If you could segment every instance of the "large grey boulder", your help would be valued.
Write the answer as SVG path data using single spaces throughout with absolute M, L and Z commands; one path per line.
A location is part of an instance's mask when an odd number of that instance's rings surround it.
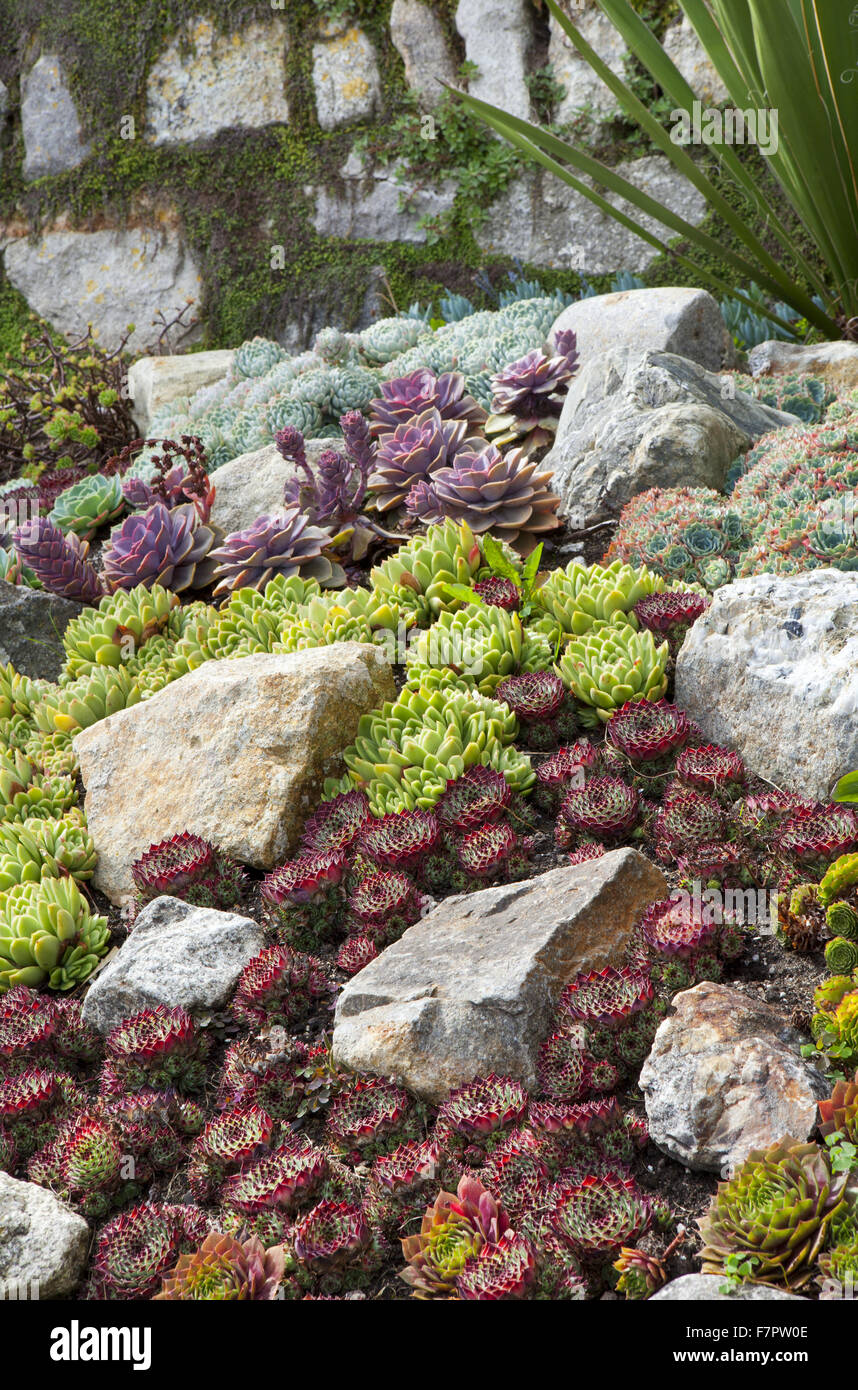
M 79 604 L 48 592 L 10 584 L 0 579 L 0 665 L 11 662 L 19 673 L 32 677 L 56 681 L 65 658 L 62 636 L 69 621 L 82 611 Z
M 196 907 L 171 896 L 162 896 L 147 905 L 139 915 L 126 941 L 95 979 L 86 996 L 83 1010 L 86 1021 L 104 1035 L 137 1011 L 162 1005 L 168 1008 L 181 1007 L 192 1013 L 221 1008 L 227 1003 L 245 966 L 265 948 L 264 930 L 254 920 L 234 913 Z
M 142 352 L 157 345 L 163 325 L 154 321 L 161 311 L 168 321 L 182 308 L 201 299 L 202 284 L 199 272 L 174 223 L 166 219 L 162 224 L 91 231 L 49 231 L 34 241 L 24 237 L 11 241 L 5 249 L 5 268 L 9 281 L 24 295 L 31 307 L 68 338 L 80 336 L 91 322 L 95 339 L 108 351 L 117 347 L 132 322 L 135 327 L 126 344 L 130 352 Z M 180 332 L 177 346 L 194 340 L 196 329 Z
M 743 1282 L 728 1290 L 726 1276 L 718 1275 L 686 1274 L 672 1280 L 651 1297 L 650 1302 L 697 1301 L 807 1301 L 799 1295 L 766 1285 Z
M 669 1156 L 695 1170 L 716 1172 L 725 1177 L 754 1149 L 765 1149 L 788 1134 L 803 1142 L 816 1126 L 817 1101 L 830 1093 L 830 1083 L 800 1056 L 801 1038 L 774 1009 L 724 985 L 706 981 L 673 997 L 673 1013 L 659 1025 L 651 1052 L 642 1069 L 638 1083 L 645 1099 L 650 1137 Z
M 222 379 L 230 369 L 234 355 L 233 349 L 216 350 L 143 357 L 134 362 L 128 371 L 128 390 L 136 425 L 144 436 L 148 433 L 151 419 L 159 409 L 180 397 L 191 397 L 198 389 Z
M 283 509 L 283 491 L 286 482 L 297 474 L 295 466 L 283 458 L 273 443 L 252 452 L 240 455 L 217 469 L 213 475 L 216 493 L 211 515 L 212 522 L 227 534 L 245 528 L 262 515 L 275 513 Z M 308 439 L 305 444 L 307 458 L 311 465 L 315 464 L 323 451 L 337 447 L 337 439 Z
M 80 120 L 63 72 L 59 56 L 44 53 L 21 80 L 21 118 L 24 147 L 23 175 L 27 181 L 65 172 L 77 166 L 90 154 L 91 146 L 83 138 Z
M 849 392 L 858 390 L 858 343 L 844 341 L 809 344 L 789 343 L 777 340 L 768 340 L 753 347 L 748 354 L 749 369 L 754 377 L 792 373 L 806 373 L 822 378 L 836 391 Z
M 297 841 L 303 821 L 318 799 L 324 779 L 343 772 L 341 754 L 355 736 L 361 716 L 396 695 L 390 667 L 378 647 L 349 642 L 286 655 L 263 655 L 209 662 L 142 702 L 84 729 L 74 740 L 86 793 L 87 824 L 99 855 L 93 884 L 118 904 L 133 891 L 132 864 L 148 846 L 185 830 L 204 836 L 241 861 L 265 870 L 283 862 Z
M 469 79 L 469 91 L 471 95 L 524 119 L 530 116 L 530 96 L 526 80 L 529 58 L 533 40 L 533 7 L 529 0 L 459 0 L 455 14 L 456 27 L 464 42 L 467 61 L 474 63 L 479 71 Z
M 228 127 L 255 128 L 289 121 L 285 65 L 288 37 L 284 20 L 274 15 L 265 22 L 251 23 L 234 33 L 220 34 L 210 19 L 197 15 L 187 23 L 152 65 L 147 78 L 146 139 L 157 145 L 191 141 L 210 137 Z
M 331 131 L 342 125 L 369 118 L 377 109 L 381 99 L 381 83 L 375 50 L 366 33 L 352 25 L 331 23 L 327 26 L 324 38 L 312 46 L 312 78 L 319 124 L 324 131 Z
M 733 345 L 718 304 L 706 290 L 686 287 L 658 287 L 615 292 L 581 299 L 563 310 L 552 327 L 548 342 L 553 345 L 560 330 L 574 330 L 582 364 L 611 349 L 627 347 L 632 350 L 666 352 L 691 360 L 710 371 L 716 371 L 733 361 Z
M 677 659 L 675 700 L 701 726 L 705 739 L 737 749 L 757 774 L 800 795 L 826 801 L 839 777 L 858 765 L 858 574 L 822 569 L 788 576 L 761 574 L 718 588 L 707 611 L 690 630 Z
M 0 1170 L 0 1300 L 66 1299 L 71 1297 L 84 1277 L 91 1232 L 86 1221 L 63 1204 L 47 1189 L 36 1184 L 17 1180 Z
M 562 497 L 563 509 L 575 525 L 585 525 L 616 514 L 632 497 L 652 487 L 696 486 L 723 489 L 729 465 L 763 433 L 798 422 L 794 416 L 772 409 L 735 390 L 733 377 L 722 377 L 675 353 L 637 350 L 627 346 L 614 348 L 583 362 L 566 395 L 555 443 L 542 465 L 554 471 L 553 488 Z
M 454 83 L 456 70 L 441 20 L 434 6 L 424 0 L 394 0 L 390 16 L 390 33 L 392 41 L 403 61 L 406 81 L 411 90 L 415 92 L 423 106 L 431 106 L 442 93 L 442 82 Z
M 538 1048 L 547 1033 L 556 999 L 565 984 L 580 971 L 620 964 L 636 920 L 650 902 L 666 895 L 666 882 L 660 870 L 635 850 L 622 848 L 584 866 L 566 866 L 519 884 L 499 886 L 445 900 L 353 978 L 339 996 L 333 1042 L 335 1059 L 353 1070 L 395 1077 L 424 1098 L 440 1103 L 457 1086 L 487 1072 L 516 1076 L 529 1087 L 535 1084 Z

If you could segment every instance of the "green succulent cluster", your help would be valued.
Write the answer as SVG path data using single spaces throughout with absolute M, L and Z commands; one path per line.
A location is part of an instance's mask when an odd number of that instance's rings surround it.
M 45 984 L 56 990 L 69 990 L 89 976 L 107 949 L 109 932 L 106 918 L 92 914 L 74 879 L 70 877 L 50 878 L 35 882 L 22 882 L 14 885 L 0 897 L 0 994 L 20 984 L 35 987 Z
M 43 878 L 57 878 L 69 875 L 80 881 L 91 878 L 97 860 L 94 843 L 84 827 L 70 817 L 56 820 L 30 819 L 26 822 L 6 821 L 0 823 L 0 893 L 4 893 L 18 882 L 38 882 Z
M 356 740 L 343 755 L 347 773 L 341 780 L 326 780 L 324 790 L 326 800 L 356 787 L 365 789 L 375 816 L 404 810 L 431 809 L 441 797 L 448 780 L 460 777 L 467 768 L 480 764 L 501 772 L 516 791 L 528 790 L 534 779 L 529 759 L 510 746 L 517 732 L 517 722 L 509 708 L 475 692 L 418 689 L 406 689 L 399 698 L 360 718 Z
M 64 686 L 92 673 L 98 667 L 118 668 L 129 660 L 150 638 L 167 630 L 171 617 L 180 605 L 178 595 L 157 584 L 149 588 L 141 585 L 127 591 L 121 590 L 102 598 L 96 608 L 89 608 L 68 624 L 63 636 L 63 644 L 66 656 L 59 684 Z
M 523 626 L 518 614 L 498 607 L 469 607 L 456 613 L 444 612 L 409 650 L 407 663 L 410 684 L 433 679 L 432 672 L 451 673 L 475 687 L 482 695 L 491 696 L 506 676 L 546 669 L 551 664 L 553 649 L 546 636 Z
M 413 613 L 403 620 L 398 604 L 382 599 L 374 590 L 355 589 L 328 593 L 311 599 L 300 607 L 294 617 L 282 626 L 280 636 L 271 647 L 274 652 L 289 653 L 343 641 L 370 643 L 383 640 L 382 633 L 395 633 L 401 622 L 405 629 L 415 621 Z
M 558 668 L 565 685 L 583 706 L 581 718 L 586 727 L 594 727 L 598 720 L 606 724 L 612 713 L 628 701 L 643 700 L 657 701 L 663 697 L 667 688 L 668 641 L 657 645 L 651 630 L 636 631 L 629 626 L 605 622 L 596 624 L 582 636 L 573 638 L 565 647 Z
M 0 754 L 0 821 L 23 821 L 30 817 L 41 818 L 59 817 L 75 803 L 75 786 L 69 776 L 47 776 L 39 772 L 34 764 L 19 750 L 11 750 Z
M 127 664 L 116 668 L 109 666 L 95 668 L 91 674 L 82 676 L 63 687 L 43 696 L 33 714 L 36 727 L 47 733 L 57 732 L 73 734 L 120 710 L 138 703 L 143 696 Z
M 663 576 L 641 564 L 635 568 L 617 558 L 608 565 L 585 566 L 575 559 L 564 568 L 552 571 L 533 596 L 536 611 L 535 625 L 555 642 L 562 637 L 582 636 L 602 622 L 638 629 L 639 624 L 632 609 L 639 600 L 651 594 L 688 587 L 676 580 L 666 581 Z M 693 587 L 699 590 L 703 587 L 694 582 Z
M 370 580 L 375 591 L 389 601 L 396 603 L 404 613 L 414 613 L 420 626 L 428 626 L 440 613 L 460 608 L 463 601 L 450 594 L 449 585 L 470 585 L 483 563 L 480 547 L 468 524 L 447 520 L 430 528 L 427 533 L 416 537 L 371 571 Z

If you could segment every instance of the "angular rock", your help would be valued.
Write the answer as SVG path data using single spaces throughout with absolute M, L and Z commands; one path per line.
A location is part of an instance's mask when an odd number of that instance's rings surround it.
M 422 218 L 437 217 L 452 208 L 456 191 L 455 184 L 448 179 L 436 187 L 421 188 L 408 181 L 406 170 L 400 170 L 368 169 L 362 159 L 352 154 L 340 171 L 341 181 L 338 185 L 320 185 L 317 191 L 313 225 L 320 235 L 346 240 L 405 241 L 420 244 L 427 240 L 427 231 L 418 224 Z
M 666 1153 L 693 1170 L 717 1172 L 724 1177 L 754 1149 L 764 1149 L 789 1134 L 802 1142 L 812 1134 L 816 1123 L 817 1101 L 830 1093 L 830 1083 L 800 1056 L 801 1038 L 774 1009 L 724 985 L 706 981 L 673 997 L 674 1012 L 659 1025 L 651 1052 L 642 1069 L 638 1084 L 645 1098 L 650 1137 Z
M 132 892 L 131 864 L 152 844 L 187 829 L 218 844 L 228 854 L 259 869 L 269 869 L 285 860 L 320 792 L 324 778 L 342 773 L 341 753 L 354 738 L 360 716 L 396 695 L 391 669 L 377 647 L 349 642 L 289 655 L 257 655 L 234 660 L 210 661 L 141 703 L 121 711 L 82 731 L 74 741 L 86 790 L 85 811 L 99 857 L 93 883 L 116 903 Z
M 581 362 L 586 362 L 601 353 L 616 348 L 667 352 L 692 360 L 710 371 L 716 371 L 732 362 L 734 354 L 732 340 L 726 328 L 719 305 L 706 290 L 683 287 L 658 287 L 615 292 L 581 299 L 563 310 L 552 327 L 550 337 L 552 344 L 560 330 L 575 330 Z
M 199 15 L 189 21 L 158 58 L 148 73 L 145 138 L 157 145 L 191 141 L 207 138 L 226 128 L 257 128 L 289 121 L 284 59 L 289 46 L 285 22 L 278 18 L 249 24 L 236 33 L 220 34 L 210 20 Z
M 75 105 L 67 85 L 58 56 L 43 54 L 21 81 L 21 118 L 24 148 L 23 177 L 30 181 L 46 176 L 59 174 L 76 167 L 89 155 L 92 146 L 83 139 L 81 124 Z
M 147 905 L 139 915 L 126 941 L 95 979 L 87 993 L 82 1011 L 87 1022 L 104 1035 L 126 1018 L 143 1009 L 163 1005 L 168 1008 L 181 1007 L 192 1013 L 221 1008 L 227 1003 L 245 966 L 265 948 L 265 931 L 252 919 L 233 913 L 195 907 L 176 898 L 164 895 Z
M 717 71 L 703 48 L 689 19 L 685 15 L 666 30 L 662 40 L 663 48 L 699 99 L 709 106 L 716 106 L 729 100 L 729 94 Z
M 642 272 L 659 254 L 652 246 L 596 208 L 584 195 L 577 193 L 554 175 L 541 171 L 528 171 L 516 177 L 488 208 L 485 222 L 475 231 L 475 238 L 484 251 L 514 256 L 541 266 L 574 270 L 590 275 L 621 271 Z M 674 169 L 666 158 L 656 155 L 619 163 L 617 172 L 693 224 L 701 223 L 707 212 L 707 202 L 694 186 Z M 649 230 L 663 236 L 664 228 L 650 217 L 638 215 L 628 202 L 610 196 L 610 200 Z
M 730 1292 L 722 1292 L 726 1282 L 725 1277 L 720 1275 L 685 1274 L 672 1280 L 651 1296 L 650 1302 L 695 1301 L 807 1301 L 800 1296 L 769 1285 L 742 1283 Z
M 553 117 L 557 124 L 568 124 L 582 116 L 598 121 L 610 120 L 621 110 L 617 100 L 552 16 L 550 20 L 550 34 L 548 60 L 556 79 L 565 89 L 565 94 L 554 107 Z M 584 0 L 575 5 L 569 15 L 585 40 L 597 53 L 617 77 L 625 77 L 624 66 L 628 53 L 621 34 L 594 0 Z
M 260 516 L 282 510 L 284 485 L 296 472 L 295 466 L 282 457 L 273 443 L 249 453 L 243 454 L 220 466 L 213 475 L 216 488 L 216 493 L 211 515 L 212 522 L 228 534 L 250 525 Z M 307 459 L 313 466 L 323 451 L 337 446 L 337 439 L 326 438 L 305 440 Z
M 811 798 L 827 801 L 838 778 L 858 765 L 858 575 L 830 568 L 785 576 L 759 574 L 718 588 L 704 616 L 691 628 L 677 660 L 675 701 L 700 723 L 705 739 L 737 749 L 756 773 L 782 787 Z
M 553 489 L 562 496 L 564 509 L 576 524 L 588 524 L 614 514 L 635 495 L 651 487 L 700 486 L 723 489 L 729 465 L 761 435 L 776 428 L 797 423 L 793 416 L 763 405 L 734 388 L 733 377 L 723 378 L 676 354 L 620 347 L 583 362 L 566 396 L 554 445 L 543 464 L 554 470 Z
M 62 1203 L 47 1189 L 36 1184 L 17 1180 L 0 1170 L 0 1299 L 69 1299 L 85 1275 L 90 1236 L 90 1231 L 86 1221 Z
M 768 340 L 751 348 L 748 357 L 749 367 L 753 376 L 778 375 L 789 373 L 808 373 L 823 379 L 837 392 L 848 392 L 858 390 L 858 344 L 844 341 L 813 344 L 796 344 L 775 340 Z
M 56 681 L 65 658 L 62 635 L 70 620 L 81 612 L 81 605 L 43 590 L 31 589 L 23 585 L 16 586 L 0 580 L 0 666 L 11 661 L 17 671 L 27 676 Z
M 91 231 L 48 232 L 33 243 L 27 238 L 16 239 L 5 247 L 5 269 L 9 280 L 27 299 L 31 307 L 67 337 L 78 337 L 92 322 L 94 338 L 108 350 L 115 348 L 125 335 L 130 322 L 136 324 L 126 346 L 130 352 L 140 352 L 157 345 L 162 326 L 152 322 L 161 310 L 169 321 L 189 300 L 196 303 L 201 299 L 201 279 L 191 255 L 176 232 L 165 225 Z M 187 344 L 194 336 L 193 331 L 181 334 L 177 345 Z
M 394 1077 L 428 1100 L 440 1103 L 454 1087 L 488 1072 L 515 1076 L 528 1086 L 535 1085 L 538 1048 L 547 1034 L 554 1005 L 563 986 L 580 971 L 619 964 L 637 918 L 648 904 L 667 894 L 663 873 L 636 851 L 628 848 L 611 852 L 585 866 L 566 866 L 524 882 L 446 899 L 350 981 L 339 996 L 333 1042 L 335 1059 L 353 1070 Z
M 455 15 L 456 28 L 464 41 L 467 61 L 474 63 L 480 71 L 469 79 L 468 88 L 470 94 L 478 99 L 499 107 L 517 117 L 528 119 L 530 115 L 530 94 L 525 80 L 533 38 L 532 18 L 533 10 L 530 0 L 459 0 Z
M 146 356 L 134 362 L 128 372 L 128 389 L 136 425 L 144 436 L 148 433 L 150 421 L 158 409 L 179 397 L 190 397 L 196 390 L 220 380 L 229 371 L 234 355 L 234 350 L 213 350 L 199 352 L 172 354 L 160 357 Z
M 390 17 L 390 32 L 393 43 L 403 60 L 406 81 L 410 89 L 415 92 L 424 106 L 431 106 L 442 93 L 441 82 L 454 83 L 456 70 L 441 20 L 432 5 L 421 0 L 394 0 Z
M 330 131 L 342 125 L 370 117 L 378 108 L 381 98 L 380 78 L 375 51 L 369 39 L 364 32 L 353 26 L 314 45 L 312 51 L 313 62 L 312 77 L 319 123 L 323 130 Z

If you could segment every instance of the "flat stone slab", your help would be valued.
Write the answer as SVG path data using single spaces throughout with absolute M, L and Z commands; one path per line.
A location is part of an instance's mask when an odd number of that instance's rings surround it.
M 230 369 L 235 350 L 216 350 L 167 355 L 160 357 L 151 356 L 140 358 L 132 364 L 128 374 L 128 386 L 135 422 L 143 435 L 149 434 L 149 422 L 160 408 L 180 397 L 190 397 L 199 389 L 222 379 Z
M 697 1301 L 807 1301 L 799 1295 L 762 1284 L 742 1283 L 729 1292 L 723 1292 L 727 1276 L 715 1275 L 687 1274 L 672 1280 L 651 1297 L 650 1302 Z
M 666 1153 L 693 1170 L 716 1172 L 724 1176 L 754 1149 L 765 1149 L 788 1133 L 801 1142 L 812 1134 L 817 1121 L 817 1101 L 830 1094 L 830 1083 L 799 1055 L 802 1039 L 774 1009 L 722 984 L 704 982 L 673 997 L 673 1013 L 659 1025 L 651 1052 L 640 1073 L 639 1086 L 644 1095 L 651 1139 Z
M 690 630 L 677 659 L 675 700 L 700 726 L 707 740 L 738 750 L 755 772 L 785 789 L 826 802 L 838 778 L 858 766 L 858 575 L 825 568 L 789 576 L 755 575 L 716 589 L 710 607 Z
M 65 172 L 79 165 L 90 153 L 91 145 L 83 139 L 81 123 L 58 56 L 44 53 L 23 77 L 21 84 L 21 118 L 24 147 L 23 176 L 28 181 Z
M 47 1189 L 33 1183 L 17 1180 L 0 1170 L 0 1300 L 49 1299 L 69 1299 L 84 1276 L 91 1231 L 86 1221 L 62 1203 Z
M 445 900 L 349 982 L 339 996 L 333 1042 L 335 1059 L 352 1069 L 396 1078 L 416 1093 L 438 1104 L 453 1088 L 488 1072 L 516 1076 L 528 1087 L 535 1085 L 538 1048 L 548 1031 L 555 1002 L 564 985 L 579 972 L 619 964 L 636 921 L 649 903 L 667 895 L 667 884 L 660 870 L 634 849 L 615 850 L 585 865 L 560 867 L 524 883 L 499 886 Z
M 182 1007 L 190 1012 L 220 1008 L 227 1003 L 245 966 L 265 948 L 264 930 L 252 919 L 234 913 L 196 907 L 171 896 L 162 896 L 143 908 L 124 944 L 93 982 L 86 996 L 83 1011 L 86 1021 L 104 1035 L 134 1013 L 157 1006 Z

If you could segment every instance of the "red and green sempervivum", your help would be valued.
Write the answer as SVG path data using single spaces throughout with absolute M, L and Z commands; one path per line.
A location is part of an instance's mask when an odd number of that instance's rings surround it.
M 646 771 L 653 763 L 663 769 L 686 744 L 689 734 L 690 724 L 686 713 L 665 699 L 657 701 L 628 701 L 610 717 L 606 727 L 606 739 L 611 746 L 626 757 L 635 769 L 643 765 Z
M 574 851 L 570 852 L 568 858 L 568 863 L 573 866 L 586 863 L 603 856 L 606 851 L 605 846 L 597 842 L 587 842 Z
M 558 1002 L 558 1015 L 572 1022 L 613 1029 L 623 1026 L 637 1013 L 643 1009 L 653 1000 L 653 985 L 645 972 L 629 966 L 616 967 L 606 967 L 601 971 L 582 972 L 563 989 Z
M 566 1137 L 576 1141 L 594 1139 L 623 1123 L 623 1113 L 616 1097 L 606 1096 L 579 1103 L 556 1100 L 535 1101 L 531 1103 L 529 1119 L 533 1129 L 547 1135 Z
M 712 796 L 674 781 L 667 790 L 655 819 L 654 832 L 656 853 L 661 862 L 672 863 L 680 856 L 691 852 L 697 844 L 723 840 L 726 827 L 724 811 L 719 802 Z
M 88 1296 L 97 1300 L 125 1301 L 149 1299 L 159 1287 L 161 1276 L 169 1271 L 182 1253 L 189 1253 L 203 1241 L 209 1229 L 210 1217 L 193 1205 L 141 1204 L 115 1217 L 102 1228 L 96 1240 Z
M 521 738 L 535 751 L 545 751 L 555 748 L 561 739 L 574 739 L 578 729 L 574 703 L 557 674 L 548 670 L 509 677 L 501 683 L 496 692 L 496 697 L 509 705 L 523 726 Z
M 472 831 L 457 845 L 457 856 L 460 864 L 467 874 L 481 880 L 495 878 L 505 874 L 507 864 L 513 854 L 520 847 L 520 840 L 507 821 L 497 821 Z
M 26 1159 L 53 1139 L 60 1124 L 85 1103 L 85 1094 L 68 1076 L 36 1067 L 30 1067 L 0 1080 L 0 1123 L 10 1136 L 21 1160 Z
M 672 656 L 678 651 L 690 626 L 704 613 L 710 602 L 709 598 L 693 591 L 671 591 L 648 595 L 637 601 L 633 610 L 641 626 L 668 638 Z
M 339 794 L 330 801 L 320 803 L 313 814 L 305 822 L 301 843 L 305 851 L 312 854 L 333 854 L 349 849 L 363 826 L 371 819 L 370 802 L 365 792 L 358 789 Z
M 221 1198 L 224 1206 L 246 1217 L 254 1217 L 269 1210 L 290 1213 L 308 1205 L 328 1174 L 329 1166 L 325 1152 L 306 1141 L 287 1144 L 228 1178 L 222 1187 Z
M 263 951 L 246 965 L 240 977 L 232 1003 L 233 1012 L 239 1020 L 252 1026 L 261 1026 L 267 1023 L 287 1027 L 306 1018 L 317 1009 L 330 1005 L 336 987 L 323 963 L 316 958 L 283 946 L 274 946 Z
M 496 1244 L 486 1245 L 475 1255 L 468 1256 L 456 1281 L 456 1288 L 460 1299 L 471 1301 L 507 1301 L 525 1298 L 536 1280 L 537 1262 L 535 1250 L 526 1238 L 507 1230 Z
M 858 813 L 844 805 L 831 804 L 814 806 L 796 811 L 775 833 L 773 840 L 775 852 L 784 861 L 823 872 L 834 859 L 858 847 Z
M 100 1088 L 102 1095 L 115 1095 L 130 1091 L 175 1089 L 187 1094 L 201 1090 L 206 1079 L 205 1064 L 211 1045 L 210 1037 L 198 1028 L 190 1014 L 180 1007 L 169 1009 L 161 1004 L 152 1009 L 144 1009 L 122 1021 L 108 1035 L 105 1043 L 106 1059 L 101 1073 Z
M 456 1193 L 442 1191 L 424 1214 L 419 1233 L 401 1239 L 402 1250 L 408 1266 L 399 1275 L 412 1289 L 413 1295 L 420 1299 L 452 1299 L 458 1296 L 456 1281 L 469 1257 L 477 1255 L 487 1245 L 497 1245 L 511 1224 L 504 1209 L 478 1179 L 466 1175 L 459 1182 Z
M 329 531 L 311 524 L 307 515 L 294 505 L 274 514 L 261 516 L 248 528 L 228 535 L 223 543 L 211 551 L 212 576 L 216 581 L 214 595 L 227 595 L 241 588 L 264 589 L 270 580 L 281 575 L 287 578 L 299 574 L 306 579 L 316 579 L 321 585 L 338 585 L 345 581 L 344 571 L 328 557 L 328 552 L 332 539 Z
M 852 1081 L 842 1079 L 837 1081 L 829 1098 L 819 1102 L 819 1134 L 824 1139 L 834 1132 L 841 1132 L 847 1141 L 854 1142 L 858 1139 L 858 1072 Z
M 634 1248 L 623 1247 L 613 1266 L 620 1276 L 616 1285 L 617 1292 L 622 1293 L 627 1300 L 640 1300 L 650 1298 L 667 1281 L 667 1272 L 663 1260 Z
M 521 606 L 522 597 L 520 588 L 510 579 L 498 575 L 494 575 L 484 580 L 475 582 L 472 586 L 475 594 L 489 607 L 498 607 L 510 612 L 518 611 Z
M 698 1224 L 704 1244 L 702 1254 L 704 1273 L 722 1273 L 730 1256 L 752 1261 L 752 1281 L 794 1290 L 804 1288 L 815 1275 L 817 1257 L 826 1247 L 832 1222 L 846 1209 L 846 1193 L 854 1181 L 849 1172 L 833 1172 L 828 1154 L 816 1144 L 802 1144 L 789 1136 L 765 1150 L 752 1150 L 729 1181 L 720 1183 L 707 1212 Z
M 345 940 L 339 950 L 337 957 L 337 967 L 349 975 L 357 974 L 379 955 L 377 944 L 367 934 L 353 934 Z
M 406 376 L 382 383 L 380 397 L 370 401 L 370 430 L 374 437 L 381 438 L 428 410 L 435 410 L 445 420 L 458 420 L 467 422 L 470 432 L 478 432 L 487 418 L 485 410 L 465 391 L 465 379 L 460 373 L 450 372 L 436 377 L 429 369 L 419 369 Z
M 360 1162 L 394 1150 L 405 1141 L 417 1138 L 420 1130 L 420 1115 L 407 1092 L 384 1078 L 359 1079 L 333 1099 L 329 1108 L 326 1121 L 326 1137 L 331 1148 L 351 1161 Z
M 292 1233 L 292 1271 L 298 1262 L 297 1278 L 302 1288 L 305 1283 L 300 1274 L 315 1276 L 314 1284 L 320 1293 L 335 1292 L 344 1287 L 358 1287 L 365 1282 L 375 1262 L 371 1230 L 361 1207 L 343 1201 L 323 1200 L 296 1224 Z
M 232 906 L 239 900 L 245 883 L 245 875 L 242 868 L 203 837 L 185 831 L 149 847 L 131 868 L 139 902 L 146 903 L 161 895 L 170 895 L 199 906 L 224 908 Z
M 194 1143 L 188 1173 L 189 1184 L 194 1197 L 202 1202 L 211 1200 L 227 1177 L 267 1151 L 275 1126 L 274 1120 L 256 1104 L 247 1103 L 211 1120 Z
M 201 523 L 194 505 L 187 503 L 171 508 L 157 501 L 143 513 L 130 513 L 121 524 L 113 530 L 103 553 L 103 573 L 110 590 L 132 589 L 139 585 L 151 588 L 155 583 L 178 593 L 191 588 L 205 588 L 212 580 L 215 570 L 212 548 L 215 540 L 215 531 Z
M 571 746 L 559 748 L 537 767 L 534 799 L 545 812 L 555 812 L 566 794 L 574 786 L 582 786 L 587 778 L 594 776 L 601 766 L 601 750 L 583 737 Z
M 281 1245 L 266 1250 L 255 1235 L 242 1242 L 215 1230 L 209 1233 L 198 1250 L 181 1256 L 171 1272 L 162 1276 L 161 1291 L 154 1295 L 154 1301 L 271 1301 L 276 1299 L 285 1269 L 285 1252 Z
M 592 839 L 601 842 L 616 840 L 623 837 L 634 828 L 638 820 L 640 801 L 637 791 L 618 777 L 596 777 L 582 785 L 567 792 L 561 805 L 555 829 L 555 841 L 559 848 L 572 848 L 576 841 Z
M 612 1086 L 596 1087 L 593 1083 L 594 1060 L 586 1048 L 586 1029 L 573 1027 L 556 1029 L 541 1045 L 537 1062 L 537 1077 L 541 1092 L 554 1099 L 573 1101 L 581 1100 L 595 1089 L 611 1090 Z M 620 1075 L 616 1072 L 617 1081 Z
M 702 745 L 683 749 L 677 760 L 675 771 L 680 782 L 711 793 L 729 801 L 735 800 L 741 793 L 745 778 L 745 765 L 740 755 L 726 748 L 716 745 Z
M 447 780 L 446 788 L 435 808 L 435 815 L 442 828 L 464 832 L 469 831 L 497 820 L 509 806 L 512 799 L 512 790 L 502 773 L 481 765 L 476 765 L 466 770 L 460 777 Z
M 420 914 L 420 898 L 414 883 L 405 873 L 391 870 L 381 870 L 361 878 L 349 893 L 349 906 L 361 932 L 380 944 L 389 944 L 418 919 Z
M 33 1156 L 28 1166 L 29 1180 L 51 1189 L 64 1201 L 89 1218 L 102 1218 L 113 1209 L 139 1197 L 152 1175 L 152 1169 L 145 1158 L 142 1144 L 134 1142 L 144 1136 L 134 1127 L 84 1111 L 70 1117 L 48 1145 Z
M 558 1239 L 565 1244 L 582 1260 L 599 1262 L 616 1255 L 623 1246 L 631 1244 L 646 1232 L 652 1223 L 653 1213 L 649 1199 L 637 1186 L 633 1178 L 610 1173 L 586 1176 L 579 1182 L 560 1189 L 550 1224 Z
M 538 1208 L 549 1177 L 549 1159 L 553 1159 L 547 1140 L 530 1128 L 517 1128 L 503 1131 L 496 1146 L 490 1153 L 480 1171 L 480 1177 L 488 1189 L 499 1199 L 513 1224 L 518 1227 L 528 1211 Z
M 493 1073 L 485 1077 L 480 1077 L 454 1090 L 439 1109 L 433 1134 L 440 1147 L 471 1166 L 478 1166 L 498 1143 L 504 1133 L 522 1123 L 527 1111 L 528 1095 L 520 1083 L 509 1077 L 499 1077 Z
M 271 872 L 264 879 L 260 889 L 262 899 L 271 909 L 278 926 L 278 935 L 284 943 L 299 949 L 313 949 L 338 934 L 344 910 L 344 900 L 340 885 L 347 868 L 347 858 L 344 849 L 327 852 L 305 852 Z
M 405 871 L 414 870 L 426 855 L 431 853 L 438 841 L 440 829 L 437 819 L 431 812 L 419 810 L 405 810 L 367 821 L 360 830 L 354 843 L 356 851 L 380 867 Z
M 718 933 L 714 910 L 711 906 L 687 897 L 662 899 L 653 903 L 645 910 L 636 930 L 649 950 L 657 956 L 692 958 L 714 946 Z
M 26 986 L 16 986 L 0 998 L 0 1058 L 27 1057 L 31 1060 L 49 1055 L 53 1037 L 57 1029 L 59 1016 L 55 1003 L 49 996 L 40 994 Z M 5 1069 L 0 1062 L 0 1074 Z

